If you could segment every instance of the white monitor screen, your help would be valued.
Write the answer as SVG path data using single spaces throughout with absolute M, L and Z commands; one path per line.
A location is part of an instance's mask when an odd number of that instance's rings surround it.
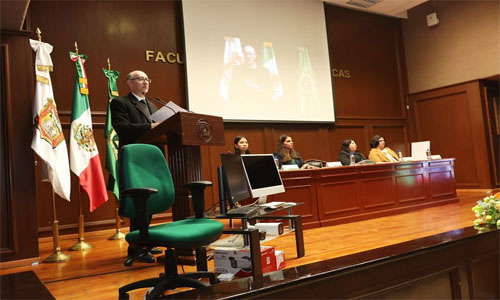
M 241 157 L 249 185 L 252 197 L 260 197 L 280 193 L 285 191 L 278 168 L 275 162 L 273 154 L 248 154 L 246 155 L 241 155 Z
M 251 197 L 248 188 L 247 180 L 240 156 L 235 154 L 221 154 L 221 159 L 223 170 L 222 174 L 227 194 L 229 200 L 233 203 L 247 199 Z
M 427 152 L 428 148 L 430 151 L 430 141 L 423 141 L 421 142 L 412 142 L 411 145 L 411 155 L 413 160 L 426 160 L 427 158 Z
M 333 87 L 328 50 L 324 4 L 319 0 L 184 0 L 182 4 L 185 37 L 188 103 L 189 110 L 199 113 L 221 116 L 227 121 L 310 122 L 335 122 Z

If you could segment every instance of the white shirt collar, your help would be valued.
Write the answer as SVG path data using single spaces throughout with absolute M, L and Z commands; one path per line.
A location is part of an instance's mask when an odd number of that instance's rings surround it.
M 131 92 L 137 99 L 139 101 L 143 101 L 143 99 L 145 103 L 145 97 L 144 96 L 142 97 L 139 96 L 132 92 Z

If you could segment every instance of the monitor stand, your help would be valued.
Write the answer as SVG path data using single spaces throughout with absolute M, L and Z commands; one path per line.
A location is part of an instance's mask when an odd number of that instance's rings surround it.
M 267 196 L 260 196 L 258 200 L 258 205 L 259 205 L 267 203 Z

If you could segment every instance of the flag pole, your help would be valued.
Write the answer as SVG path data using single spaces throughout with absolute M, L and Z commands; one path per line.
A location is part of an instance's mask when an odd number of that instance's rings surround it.
M 81 189 L 80 185 L 78 191 L 79 212 L 79 219 L 78 226 L 79 230 L 78 237 L 78 242 L 68 249 L 71 251 L 83 251 L 88 250 L 94 248 L 94 246 L 84 241 L 84 216 L 82 206 L 81 193 Z
M 62 252 L 59 243 L 59 228 L 58 226 L 59 222 L 57 219 L 56 210 L 55 197 L 55 193 L 52 184 L 48 180 L 50 186 L 52 197 L 52 202 L 53 218 L 52 223 L 53 245 L 54 249 L 53 253 L 46 258 L 42 262 L 44 263 L 63 262 L 67 261 L 72 258 L 71 256 Z M 41 31 L 37 26 L 36 32 L 38 41 L 41 42 Z M 42 168 L 46 167 L 44 164 Z
M 108 240 L 121 240 L 125 239 L 125 234 L 121 232 L 121 219 L 119 215 L 119 202 L 118 204 L 119 199 L 115 197 L 115 213 L 116 227 L 116 231 L 113 235 L 108 238 Z M 111 71 L 111 66 L 109 56 L 107 59 L 107 67 L 108 71 Z
M 82 206 L 81 191 L 81 187 L 79 184 L 78 193 L 79 212 L 78 233 L 78 242 L 68 249 L 71 251 L 83 251 L 88 250 L 92 248 L 94 248 L 94 246 L 84 241 L 84 216 Z M 75 52 L 78 56 L 78 46 L 76 40 L 75 43 Z
M 117 200 L 115 196 L 115 214 L 116 226 L 116 230 L 115 234 L 114 234 L 107 239 L 110 240 L 122 240 L 125 238 L 125 234 L 121 232 L 121 219 L 119 215 L 119 209 L 118 198 Z
M 61 249 L 59 245 L 59 230 L 58 225 L 59 221 L 57 220 L 56 211 L 55 197 L 54 190 L 51 184 L 50 183 L 52 194 L 52 199 L 53 217 L 52 226 L 53 236 L 53 240 L 54 252 L 42 261 L 44 263 L 63 262 L 67 261 L 72 258 L 71 256 L 62 252 L 61 253 Z

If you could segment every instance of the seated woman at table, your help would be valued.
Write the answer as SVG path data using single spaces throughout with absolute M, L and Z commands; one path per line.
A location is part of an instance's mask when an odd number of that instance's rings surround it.
M 294 150 L 293 146 L 294 146 L 293 140 L 290 136 L 286 135 L 281 135 L 278 139 L 278 150 L 272 154 L 278 159 L 280 169 L 282 165 L 297 165 L 301 169 L 316 169 L 316 167 L 310 165 L 304 162 L 300 154 Z
M 386 146 L 385 139 L 379 135 L 375 135 L 372 139 L 370 143 L 371 148 L 369 155 L 369 159 L 375 162 L 397 162 L 399 159 L 398 155 L 393 150 Z
M 235 154 L 250 154 L 249 146 L 248 141 L 244 136 L 236 136 L 234 140 L 234 144 Z
M 342 165 L 350 165 L 350 156 L 353 155 L 355 159 L 355 163 L 357 163 L 361 161 L 366 159 L 362 153 L 358 150 L 357 151 L 357 146 L 356 142 L 352 139 L 347 139 L 343 141 L 338 157 L 338 161 L 340 161 Z

